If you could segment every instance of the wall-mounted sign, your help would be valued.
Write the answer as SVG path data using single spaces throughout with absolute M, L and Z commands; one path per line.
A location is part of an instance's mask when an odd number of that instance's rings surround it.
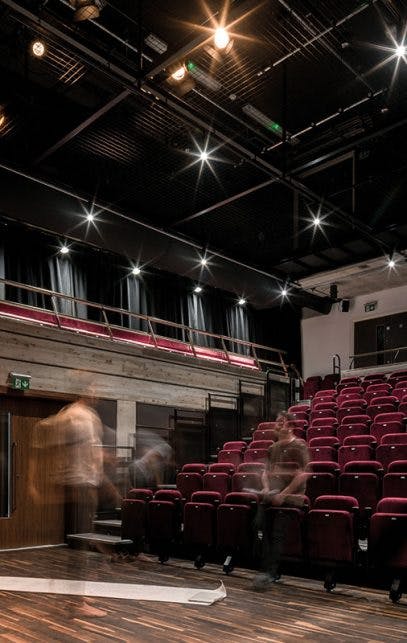
M 364 308 L 365 310 L 365 312 L 371 312 L 377 309 L 377 306 L 378 302 L 376 301 L 372 301 L 374 302 L 370 302 L 366 303 Z
M 30 383 L 31 377 L 30 375 L 14 373 L 9 373 L 9 380 L 11 389 L 26 391 L 30 388 Z

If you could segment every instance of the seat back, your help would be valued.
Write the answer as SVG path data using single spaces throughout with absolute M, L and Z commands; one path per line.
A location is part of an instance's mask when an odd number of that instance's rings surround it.
M 248 449 L 244 455 L 244 463 L 250 462 L 263 463 L 267 460 L 268 456 L 268 449 Z
M 223 450 L 245 450 L 247 446 L 246 442 L 242 441 L 230 441 L 223 444 Z
M 256 440 L 272 440 L 276 438 L 276 436 L 275 429 L 257 429 L 253 434 L 253 441 Z
M 373 473 L 379 475 L 383 473 L 383 468 L 381 462 L 374 460 L 368 460 L 366 461 L 361 460 L 357 461 L 349 461 L 344 464 L 343 468 L 343 472 L 352 473 Z
M 258 462 L 245 462 L 241 464 L 240 464 L 238 468 L 238 473 L 256 473 L 260 475 L 262 474 L 265 469 L 265 467 L 264 463 Z
M 306 493 L 313 506 L 317 497 L 328 494 L 329 495 L 337 493 L 337 478 L 333 473 L 325 472 L 316 472 L 307 474 Z
M 394 445 L 386 444 L 384 445 L 382 444 L 377 447 L 376 452 L 376 459 L 382 463 L 383 468 L 386 472 L 391 462 L 398 460 L 407 460 L 407 444 L 402 444 Z
M 249 445 L 248 449 L 264 449 L 268 450 L 274 443 L 273 440 L 253 440 Z
M 137 488 L 133 488 L 128 491 L 126 495 L 127 499 L 139 500 L 143 501 L 148 502 L 153 499 L 153 492 L 151 489 Z
M 335 428 L 331 425 L 327 426 L 312 426 L 308 428 L 306 435 L 308 443 L 313 439 L 324 437 L 335 437 Z
M 226 463 L 222 463 L 216 462 L 218 463 L 213 463 L 209 465 L 208 470 L 209 473 L 225 473 L 229 475 L 233 475 L 234 472 L 235 474 L 236 468 L 234 464 L 225 462 Z
M 192 493 L 202 490 L 203 486 L 203 482 L 202 477 L 199 473 L 182 473 L 182 472 L 177 475 L 176 480 L 177 489 L 179 490 L 182 496 L 183 500 L 189 501 L 191 497 Z
M 320 426 L 330 426 L 334 427 L 338 426 L 338 420 L 333 415 L 332 417 L 318 418 L 316 418 L 312 420 L 310 425 L 311 427 Z
M 383 481 L 383 497 L 403 498 L 407 498 L 407 472 L 405 473 L 388 473 L 384 476 Z
M 396 460 L 391 463 L 390 464 L 388 468 L 389 473 L 390 472 L 398 472 L 407 473 L 407 459 L 405 460 Z
M 209 473 L 209 472 L 203 475 L 203 489 L 206 491 L 215 491 L 221 494 L 222 500 L 229 491 L 230 490 L 231 480 L 230 476 L 225 473 Z
M 401 422 L 377 422 L 375 421 L 372 425 L 370 429 L 370 434 L 376 439 L 377 443 L 381 443 L 384 436 L 391 433 L 396 433 L 401 432 L 403 427 Z
M 375 510 L 380 494 L 379 478 L 375 473 L 369 472 L 354 473 L 348 472 L 342 472 L 339 477 L 339 493 L 345 495 L 355 497 L 358 501 L 359 507 L 363 509 L 368 508 Z
M 331 447 L 327 446 L 325 447 L 311 447 L 309 450 L 312 461 L 337 461 L 337 453 L 335 449 Z
M 359 423 L 344 425 L 339 426 L 337 430 L 337 436 L 340 443 L 343 443 L 346 438 L 356 435 L 368 435 L 368 428 L 365 424 Z
M 382 437 L 381 444 L 407 444 L 407 433 L 403 433 L 397 432 L 399 433 L 392 433 L 386 434 Z
M 364 460 L 364 461 L 373 459 L 373 451 L 370 446 L 366 445 L 357 445 L 353 446 L 341 446 L 338 451 L 338 463 L 341 468 L 342 469 L 347 462 L 358 460 Z
M 331 473 L 335 475 L 340 471 L 338 464 L 334 461 L 310 461 L 307 466 L 307 471 L 313 473 Z
M 253 472 L 247 473 L 241 472 L 237 472 L 232 477 L 232 492 L 245 492 L 253 490 L 260 491 L 263 487 L 261 477 L 258 473 Z
M 316 437 L 309 439 L 309 446 L 312 447 L 316 447 L 329 446 L 334 448 L 339 446 L 339 442 L 337 437 L 335 436 L 330 435 L 328 436 Z
M 191 499 L 192 502 L 205 503 L 212 504 L 216 506 L 220 504 L 222 500 L 222 496 L 220 492 L 212 491 L 199 491 L 193 493 Z
M 200 473 L 202 476 L 207 470 L 207 465 L 202 463 L 191 463 L 187 464 L 184 464 L 182 468 L 182 472 L 185 473 Z
M 367 445 L 375 448 L 377 443 L 375 437 L 371 435 L 367 435 L 361 434 L 363 435 L 354 435 L 346 437 L 343 442 L 343 446 Z
M 239 450 L 222 450 L 218 452 L 218 463 L 229 463 L 234 464 L 236 468 L 242 461 L 242 452 Z

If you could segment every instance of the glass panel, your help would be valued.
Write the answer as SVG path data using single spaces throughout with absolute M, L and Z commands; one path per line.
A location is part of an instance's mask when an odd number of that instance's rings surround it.
M 13 467 L 11 459 L 11 428 L 10 413 L 0 413 L 0 517 L 10 517 L 12 510 L 12 499 L 13 495 L 12 482 L 12 467 Z

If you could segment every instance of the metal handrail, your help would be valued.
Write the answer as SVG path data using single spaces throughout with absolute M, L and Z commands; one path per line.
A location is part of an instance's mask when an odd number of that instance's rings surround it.
M 350 364 L 351 369 L 355 359 L 363 357 L 368 357 L 372 356 L 383 355 L 387 353 L 395 353 L 395 357 L 397 357 L 400 351 L 407 350 L 407 346 L 398 347 L 369 352 L 356 354 L 349 356 Z
M 152 338 L 154 346 L 157 347 L 157 337 L 152 324 L 159 324 L 184 331 L 195 356 L 194 346 L 199 346 L 193 342 L 194 335 L 213 338 L 220 341 L 228 361 L 230 362 L 229 352 L 234 353 L 227 349 L 226 342 L 234 343 L 248 348 L 251 354 L 256 356 L 255 361 L 259 364 L 271 364 L 280 368 L 285 371 L 286 367 L 283 357 L 287 352 L 280 349 L 253 342 L 190 327 L 184 324 L 161 319 L 153 316 L 133 312 L 120 308 L 89 301 L 81 298 L 44 288 L 21 283 L 0 277 L 0 283 L 12 288 L 16 288 L 50 297 L 51 303 L 51 309 L 40 309 L 44 310 L 50 310 L 55 314 L 58 326 L 61 327 L 61 317 L 68 317 L 74 319 L 81 319 L 72 315 L 58 311 L 56 304 L 56 299 L 60 299 L 77 304 L 84 305 L 100 311 L 105 322 L 91 321 L 107 328 L 110 338 L 113 340 L 112 327 L 118 327 L 108 321 L 107 313 L 110 312 L 136 319 L 146 322 L 150 332 L 138 331 Z M 263 350 L 277 355 L 278 361 L 257 357 L 256 349 Z M 26 308 L 33 308 L 38 309 L 38 307 L 24 304 L 5 299 L 3 300 Z

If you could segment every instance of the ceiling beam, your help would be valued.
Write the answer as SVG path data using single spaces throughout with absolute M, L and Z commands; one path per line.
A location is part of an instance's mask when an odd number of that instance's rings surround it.
M 76 127 L 51 146 L 46 149 L 43 153 L 34 160 L 33 165 L 37 165 L 47 158 L 84 131 L 86 129 L 92 125 L 100 118 L 105 115 L 129 96 L 131 95 L 131 90 L 125 89 L 100 108 Z

